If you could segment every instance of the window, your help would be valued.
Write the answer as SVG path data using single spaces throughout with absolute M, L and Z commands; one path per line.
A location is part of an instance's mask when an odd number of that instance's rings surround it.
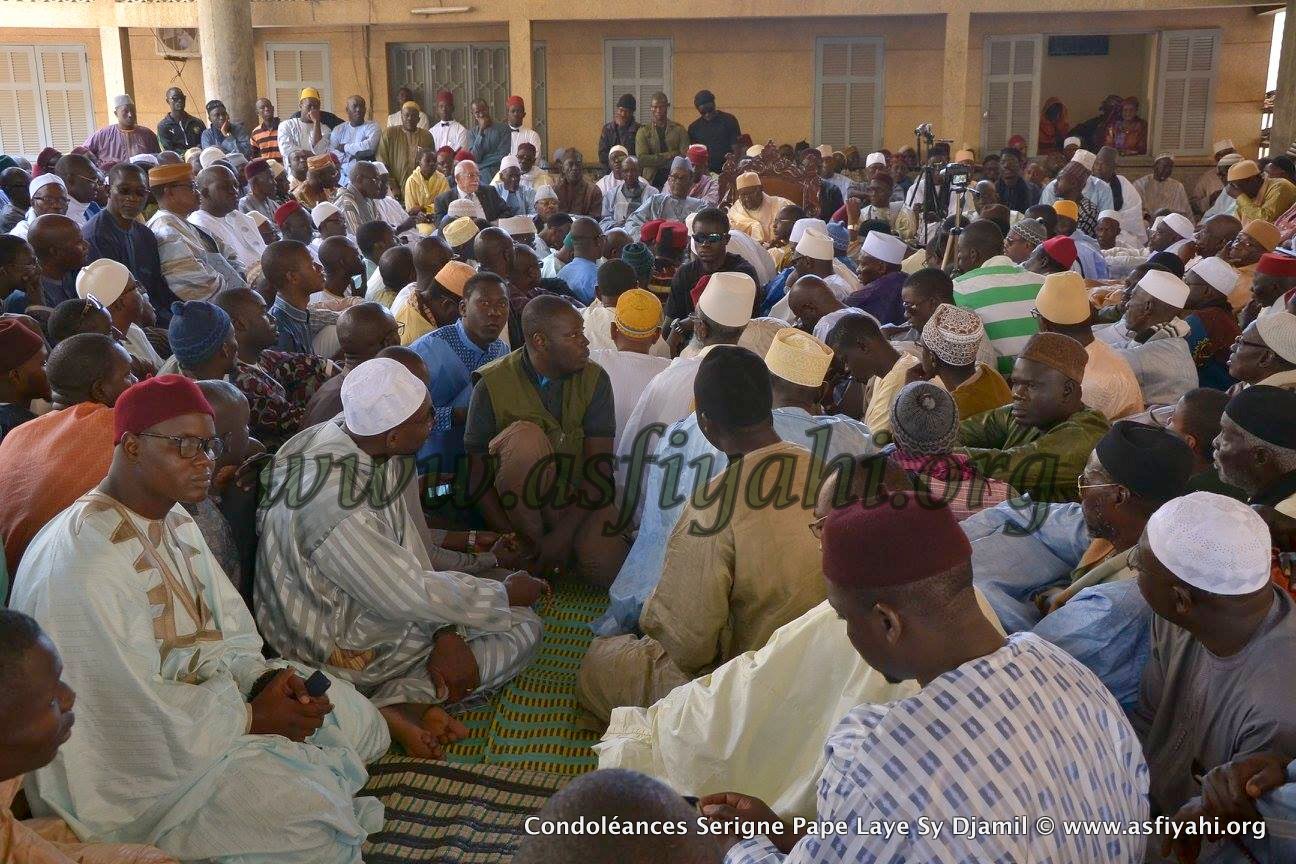
M 983 54 L 984 82 L 982 105 L 983 118 L 981 140 L 983 153 L 996 152 L 1004 147 L 1014 135 L 1020 135 L 1028 141 L 1028 152 L 1035 152 L 1038 130 L 1036 106 L 1040 104 L 1039 86 L 1043 36 L 1034 35 L 1021 37 L 987 37 Z
M 426 44 L 401 43 L 389 45 L 389 86 L 392 99 L 401 86 L 409 86 L 430 116 L 435 108 L 435 94 L 441 90 L 449 90 L 455 96 L 455 119 L 471 128 L 471 102 L 477 98 L 485 99 L 495 120 L 502 122 L 510 89 L 508 45 L 503 43 L 461 44 L 442 43 Z
M 1179 154 L 1209 154 L 1211 149 L 1212 108 L 1219 64 L 1220 35 L 1218 30 L 1191 30 L 1187 31 L 1165 31 L 1160 34 L 1157 95 L 1153 132 L 1157 142 L 1153 152 L 1171 152 Z
M 534 43 L 532 49 L 532 92 L 529 104 L 527 121 L 531 127 L 540 136 L 542 152 L 536 156 L 544 161 L 548 152 L 547 95 L 547 47 L 545 43 Z
M 65 153 L 84 143 L 94 127 L 86 49 L 78 45 L 47 45 L 35 46 L 11 45 L 0 47 L 0 151 L 33 159 L 43 147 L 52 146 Z
M 883 39 L 876 37 L 852 38 L 819 38 L 816 43 L 815 70 L 814 136 L 817 143 L 832 145 L 836 150 L 852 144 L 864 153 L 879 149 L 882 134 L 883 78 Z
M 639 105 L 638 115 L 646 118 L 653 94 L 660 91 L 670 97 L 672 92 L 672 42 L 668 39 L 649 39 L 645 40 L 605 40 L 605 117 L 611 117 L 618 98 L 628 93 L 635 97 Z
M 298 109 L 300 90 L 311 86 L 320 92 L 322 105 L 326 111 L 332 105 L 330 51 L 329 45 L 324 43 L 268 43 L 266 47 L 267 57 L 267 73 L 270 95 L 280 116 L 288 117 Z

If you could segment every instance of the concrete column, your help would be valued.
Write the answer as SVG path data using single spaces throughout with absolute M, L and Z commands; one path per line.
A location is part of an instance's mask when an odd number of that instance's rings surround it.
M 207 100 L 221 99 L 228 108 L 232 119 L 243 124 L 249 132 L 256 125 L 255 104 L 257 93 L 251 7 L 251 0 L 196 0 L 201 45 L 204 90 Z
M 528 112 L 532 110 L 533 71 L 532 66 L 532 32 L 530 19 L 512 19 L 509 23 L 509 54 L 510 94 L 520 96 L 525 100 Z
M 945 13 L 945 33 L 941 124 L 935 131 L 938 138 L 953 140 L 952 150 L 958 150 L 964 143 L 978 140 L 980 135 L 970 135 L 966 127 L 966 105 L 968 50 L 970 26 L 970 15 L 966 7 Z
M 130 51 L 127 29 L 112 25 L 99 27 L 102 61 L 104 76 L 105 102 L 104 106 L 95 106 L 95 115 L 99 118 L 101 110 L 106 112 L 106 122 L 97 124 L 101 126 L 114 122 L 111 105 L 113 98 L 122 94 L 136 96 L 133 91 Z
M 1282 39 L 1277 82 L 1277 93 L 1271 134 L 1270 155 L 1282 154 L 1296 139 L 1296 0 L 1288 0 L 1286 7 L 1286 16 Z

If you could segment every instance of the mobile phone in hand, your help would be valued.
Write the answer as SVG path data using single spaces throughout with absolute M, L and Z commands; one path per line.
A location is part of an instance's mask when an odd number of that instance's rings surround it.
M 311 697 L 317 698 L 324 695 L 331 685 L 330 679 L 321 671 L 317 670 L 314 674 L 309 677 L 305 683 L 306 690 Z

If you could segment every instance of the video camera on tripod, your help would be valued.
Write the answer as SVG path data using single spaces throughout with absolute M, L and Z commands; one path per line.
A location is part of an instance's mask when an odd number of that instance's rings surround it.
M 923 194 L 921 204 L 914 205 L 921 235 L 925 243 L 932 226 L 942 223 L 949 213 L 951 200 L 962 202 L 971 178 L 971 167 L 953 162 L 947 162 L 938 168 L 933 163 L 929 153 L 936 142 L 933 124 L 929 122 L 918 125 L 914 131 L 917 156 L 922 173 L 918 181 Z M 957 235 L 961 233 L 962 205 L 954 207 L 954 223 L 946 242 L 944 265 L 948 264 Z M 944 144 L 953 143 L 942 140 Z

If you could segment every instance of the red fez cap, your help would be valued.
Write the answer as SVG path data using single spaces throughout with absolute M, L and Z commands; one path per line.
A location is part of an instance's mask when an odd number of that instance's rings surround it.
M 197 384 L 183 375 L 167 374 L 147 379 L 128 388 L 117 400 L 114 407 L 114 419 L 115 425 L 114 444 L 118 444 L 125 433 L 138 434 L 175 417 L 201 413 L 214 417 L 214 412 Z
M 1296 257 L 1279 253 L 1267 252 L 1262 255 L 1256 266 L 1257 273 L 1283 278 L 1296 277 Z
M 690 290 L 690 298 L 693 305 L 696 308 L 702 294 L 709 283 L 710 274 L 703 274 L 698 280 L 694 287 Z
M 706 145 L 696 144 L 691 144 L 687 150 L 687 159 L 696 166 L 707 164 L 709 159 L 709 153 Z
M 263 158 L 256 158 L 247 163 L 244 167 L 244 174 L 246 179 L 250 180 L 259 173 L 270 173 L 270 168 L 267 160 Z
M 0 319 L 0 373 L 7 373 L 19 367 L 39 352 L 45 343 L 42 337 L 14 318 Z
M 453 101 L 454 97 L 452 92 L 443 88 L 436 93 L 436 102 L 447 101 Z
M 1059 235 L 1046 240 L 1042 245 L 1047 255 L 1063 267 L 1069 268 L 1076 262 L 1078 254 L 1075 243 L 1069 236 Z
M 666 220 L 658 219 L 646 221 L 641 228 L 640 241 L 646 244 L 654 244 L 657 239 L 659 231 Z
M 453 156 L 455 153 L 455 149 L 445 144 L 436 151 L 438 155 L 445 153 L 448 153 Z
M 930 501 L 920 502 L 913 491 L 892 493 L 876 504 L 869 506 L 856 502 L 832 512 L 825 521 L 822 542 L 824 575 L 831 583 L 848 588 L 886 588 L 918 581 L 970 563 L 972 550 L 969 541 L 951 511 L 944 505 L 933 507 Z
M 668 242 L 671 250 L 676 253 L 683 251 L 688 242 L 688 228 L 683 222 L 667 220 L 661 225 L 658 231 L 658 242 Z
M 297 200 L 293 199 L 281 205 L 275 210 L 274 217 L 275 223 L 282 229 L 287 219 L 294 213 L 300 211 L 304 212 L 304 208 Z
M 476 161 L 476 157 L 469 149 L 461 148 L 453 155 L 456 163 L 464 161 Z
M 506 107 L 518 107 L 525 108 L 525 104 L 523 98 L 517 95 L 510 95 L 506 101 Z

